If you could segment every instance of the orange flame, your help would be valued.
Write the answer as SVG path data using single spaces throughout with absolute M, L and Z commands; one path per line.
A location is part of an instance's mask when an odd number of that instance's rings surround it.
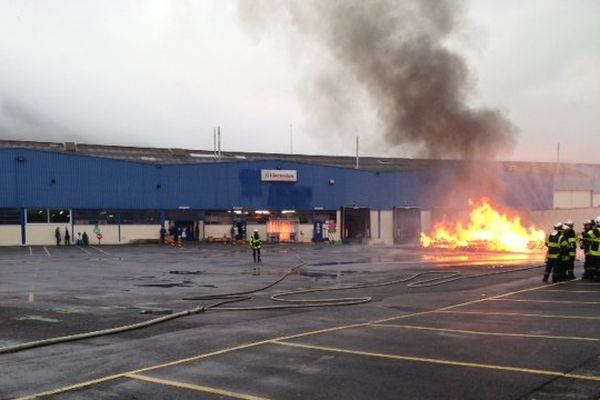
M 543 248 L 545 234 L 543 230 L 538 230 L 533 225 L 528 228 L 523 227 L 519 216 L 511 217 L 494 209 L 488 200 L 484 198 L 476 202 L 469 200 L 470 212 L 470 221 L 465 228 L 461 222 L 450 223 L 445 218 L 441 221 L 435 223 L 433 232 L 429 235 L 421 232 L 421 246 L 426 247 L 449 248 L 469 248 L 500 251 L 530 251 Z

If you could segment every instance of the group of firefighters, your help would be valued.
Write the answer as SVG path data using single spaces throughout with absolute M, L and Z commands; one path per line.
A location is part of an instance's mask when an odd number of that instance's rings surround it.
M 579 235 L 575 232 L 573 221 L 569 220 L 563 223 L 556 223 L 553 227 L 554 230 L 550 233 L 546 241 L 546 245 L 548 248 L 546 260 L 546 267 L 543 279 L 544 282 L 548 282 L 550 275 L 553 283 L 565 280 L 575 279 L 574 268 L 577 246 L 583 250 L 585 257 L 582 279 L 592 279 L 596 276 L 600 276 L 600 216 L 593 220 L 588 220 L 584 222 L 582 231 Z

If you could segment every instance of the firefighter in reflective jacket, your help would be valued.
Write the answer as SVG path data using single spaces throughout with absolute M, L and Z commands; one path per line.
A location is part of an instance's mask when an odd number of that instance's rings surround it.
M 565 266 L 566 279 L 575 279 L 574 270 L 574 264 L 576 256 L 577 240 L 577 235 L 574 229 L 574 225 L 573 221 L 569 220 L 565 222 L 565 226 L 563 232 L 564 236 L 567 238 L 568 244 L 568 255 L 564 258 Z
M 569 251 L 567 238 L 564 236 L 562 231 L 563 227 L 563 223 L 558 223 L 554 225 L 554 230 L 549 235 L 545 243 L 548 248 L 546 260 L 546 268 L 543 279 L 544 282 L 548 282 L 548 278 L 552 273 L 552 281 L 557 282 L 564 279 L 563 257 L 567 255 Z
M 594 221 L 595 225 L 588 233 L 590 244 L 588 266 L 586 273 L 586 278 L 593 278 L 600 275 L 600 216 Z
M 579 245 L 581 250 L 583 250 L 584 256 L 584 272 L 582 276 L 583 280 L 588 278 L 588 270 L 590 262 L 590 254 L 589 254 L 591 246 L 591 242 L 589 233 L 594 227 L 594 220 L 586 220 L 583 225 L 583 229 L 579 237 Z
M 253 234 L 250 240 L 250 244 L 253 251 L 253 258 L 254 262 L 261 262 L 261 256 L 260 252 L 262 245 L 262 241 L 260 238 L 257 230 L 254 230 Z

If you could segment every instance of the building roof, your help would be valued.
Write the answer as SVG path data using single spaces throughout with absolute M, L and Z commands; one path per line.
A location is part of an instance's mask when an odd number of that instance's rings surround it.
M 133 162 L 160 165 L 173 165 L 224 162 L 265 160 L 281 160 L 347 168 L 356 168 L 356 156 L 332 156 L 276 153 L 237 152 L 225 151 L 221 152 L 220 157 L 214 151 L 176 148 L 158 148 L 89 144 L 85 144 L 70 142 L 48 142 L 5 140 L 0 140 L 0 148 L 17 148 L 38 150 L 130 161 Z M 556 163 L 499 161 L 475 161 L 436 159 L 417 159 L 386 157 L 361 157 L 359 159 L 359 169 L 373 171 L 389 171 L 416 170 L 447 166 L 460 166 L 469 168 L 476 164 L 478 168 L 485 166 L 492 168 L 502 166 L 506 169 L 516 171 L 543 174 L 554 174 L 559 170 L 561 175 L 587 176 L 590 170 L 600 166 L 587 165 L 588 168 L 579 168 L 584 164 L 561 164 L 558 170 Z

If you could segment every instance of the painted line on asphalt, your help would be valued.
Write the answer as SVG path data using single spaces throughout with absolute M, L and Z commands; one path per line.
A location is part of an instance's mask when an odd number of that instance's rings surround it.
M 562 304 L 568 304 L 589 305 L 596 305 L 600 304 L 600 302 L 596 301 L 582 301 L 560 300 L 550 300 L 528 299 L 489 299 L 492 301 L 505 301 L 512 302 L 535 303 L 539 303 Z
M 484 298 L 465 302 L 433 310 L 427 311 L 387 318 L 380 320 L 374 321 L 375 324 L 379 323 L 383 323 L 400 319 L 410 318 L 411 317 L 424 315 L 441 312 L 470 305 L 481 303 L 486 301 L 498 299 L 526 292 L 538 290 L 549 287 L 549 285 L 545 285 L 541 286 L 537 286 L 532 288 L 524 289 L 494 296 Z M 553 286 L 565 284 L 565 282 L 550 284 Z
M 33 251 L 31 246 L 29 246 L 29 252 L 30 256 L 33 256 Z
M 110 255 L 111 254 L 103 250 L 98 247 L 94 246 L 90 246 L 90 248 L 91 248 L 106 255 Z
M 467 362 L 450 360 L 426 358 L 410 356 L 368 352 L 338 348 L 319 346 L 290 342 L 274 341 L 274 343 L 279 345 L 305 349 L 347 354 L 378 358 L 434 364 L 451 366 L 493 370 L 522 373 L 573 379 L 600 382 L 600 376 L 572 374 L 558 371 L 514 367 L 502 365 Z
M 440 313 L 458 314 L 475 315 L 505 316 L 528 317 L 551 318 L 569 319 L 592 320 L 600 320 L 600 316 L 583 316 L 547 314 L 525 313 L 496 312 L 467 311 L 442 310 L 438 311 L 433 312 Z
M 575 293 L 589 293 L 600 294 L 600 291 L 596 290 L 573 290 L 555 289 L 550 289 L 543 292 L 556 292 Z
M 239 393 L 221 389 L 187 383 L 164 379 L 151 377 L 137 374 L 127 374 L 126 377 L 133 379 L 164 385 L 187 389 L 199 392 L 214 394 L 221 396 L 224 396 L 236 399 L 249 400 L 268 400 L 267 398 L 255 396 L 247 394 Z
M 90 255 L 92 253 L 86 250 L 82 247 L 81 246 L 77 246 L 77 248 L 86 254 Z
M 49 258 L 50 256 L 51 258 L 51 254 L 50 252 L 45 245 L 44 247 L 43 245 L 43 248 L 47 254 Z
M 70 391 L 123 377 L 129 374 L 137 374 L 149 371 L 182 364 L 216 356 L 259 346 L 275 342 L 332 332 L 359 327 L 364 327 L 374 323 L 380 323 L 415 316 L 425 315 L 477 303 L 488 300 L 488 298 L 461 303 L 433 310 L 421 312 L 406 314 L 400 316 L 369 322 L 351 324 L 311 331 L 253 342 L 237 346 L 226 348 L 219 350 L 169 362 L 155 365 L 135 370 L 126 371 L 118 374 L 79 383 L 24 397 L 16 400 L 32 400 L 38 398 L 57 394 Z M 508 296 L 514 294 L 538 289 L 548 287 L 547 285 L 507 293 L 496 297 Z M 565 282 L 552 284 L 553 285 L 559 285 Z
M 566 340 L 583 341 L 600 341 L 600 337 L 589 337 L 567 336 L 552 335 L 532 334 L 501 332 L 478 331 L 443 328 L 409 325 L 383 324 L 371 324 L 368 326 L 375 327 L 393 328 L 402 329 L 409 329 L 429 331 L 453 333 L 459 333 L 471 335 L 497 336 L 506 337 L 533 338 Z

